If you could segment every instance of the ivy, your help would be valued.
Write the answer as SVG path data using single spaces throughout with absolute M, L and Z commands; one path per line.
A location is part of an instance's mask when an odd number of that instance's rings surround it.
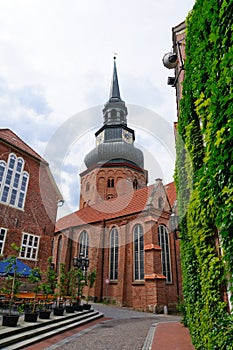
M 178 195 L 178 208 L 181 218 L 180 229 L 182 238 L 181 245 L 181 253 L 183 278 L 184 310 L 184 323 L 189 327 L 195 348 L 205 350 L 222 349 L 233 350 L 233 315 L 229 314 L 226 300 L 227 290 L 233 291 L 233 184 L 233 149 L 232 145 L 233 135 L 233 26 L 232 22 L 233 0 L 197 0 L 192 10 L 189 14 L 186 21 L 186 49 L 185 72 L 178 125 L 178 135 L 176 143 L 177 158 L 176 162 L 175 179 Z

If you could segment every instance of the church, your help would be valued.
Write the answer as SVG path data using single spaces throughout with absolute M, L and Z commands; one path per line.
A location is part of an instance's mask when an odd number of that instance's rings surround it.
M 141 310 L 155 312 L 174 311 L 181 295 L 181 275 L 179 249 L 179 242 L 169 228 L 169 221 L 172 210 L 176 203 L 176 199 L 174 183 L 164 185 L 161 179 L 157 179 L 153 185 L 148 185 L 148 173 L 144 166 L 144 156 L 142 151 L 134 146 L 135 132 L 127 125 L 127 107 L 120 94 L 115 56 L 109 99 L 103 107 L 103 126 L 95 132 L 96 147 L 86 155 L 84 161 L 86 168 L 80 175 L 81 186 L 80 197 L 80 209 L 58 220 L 56 224 L 53 246 L 53 260 L 58 273 L 60 264 L 64 262 L 68 271 L 73 265 L 73 258 L 82 256 L 88 259 L 89 263 L 88 270 L 96 269 L 97 275 L 95 284 L 91 292 L 95 301 L 107 300 L 120 306 L 126 306 Z

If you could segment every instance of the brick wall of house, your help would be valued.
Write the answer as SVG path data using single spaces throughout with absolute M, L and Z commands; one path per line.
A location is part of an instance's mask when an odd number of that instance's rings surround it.
M 40 243 L 37 261 L 34 260 L 24 259 L 24 261 L 28 266 L 34 267 L 36 263 L 43 270 L 45 270 L 47 265 L 47 259 L 52 253 L 52 242 L 57 210 L 57 202 L 59 198 L 59 195 L 54 186 L 54 184 L 48 171 L 48 166 L 45 162 L 41 162 L 30 155 L 21 150 L 2 142 L 0 145 L 0 158 L 7 162 L 8 157 L 10 153 L 14 153 L 17 157 L 21 157 L 25 160 L 24 170 L 29 173 L 29 180 L 24 209 L 22 210 L 0 203 L 0 227 L 8 229 L 3 253 L 3 257 L 6 257 L 15 252 L 12 251 L 11 247 L 11 243 L 16 243 L 16 245 L 21 246 L 22 234 L 27 233 L 40 236 Z M 46 193 L 46 196 L 41 193 Z

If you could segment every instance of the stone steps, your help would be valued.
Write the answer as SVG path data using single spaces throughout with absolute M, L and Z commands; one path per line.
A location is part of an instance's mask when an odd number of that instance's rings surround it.
M 50 337 L 95 320 L 104 316 L 103 314 L 97 311 L 91 310 L 89 311 L 77 312 L 73 314 L 67 314 L 63 316 L 53 316 L 48 320 L 44 320 L 38 319 L 37 323 L 29 323 L 24 321 L 20 319 L 17 327 L 6 327 L 0 326 L 0 349 L 10 350 L 21 349 L 32 344 Z

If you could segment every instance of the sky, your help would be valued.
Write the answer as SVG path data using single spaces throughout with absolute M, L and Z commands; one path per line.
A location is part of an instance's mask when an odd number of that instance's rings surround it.
M 175 73 L 163 67 L 162 58 L 166 52 L 172 51 L 172 28 L 184 20 L 194 4 L 194 0 L 167 1 L 155 0 L 85 0 L 0 0 L 0 127 L 11 129 L 38 153 L 48 161 L 56 182 L 65 200 L 65 204 L 58 212 L 58 218 L 79 208 L 79 173 L 86 169 L 83 160 L 85 156 L 95 145 L 94 133 L 102 126 L 102 109 L 108 99 L 113 68 L 113 54 L 117 55 L 117 66 L 121 97 L 126 103 L 128 110 L 128 126 L 135 130 L 135 146 L 143 150 L 145 157 L 145 167 L 149 173 L 149 184 L 159 177 L 166 183 L 173 181 L 175 155 L 173 133 L 173 123 L 176 119 L 175 89 L 167 84 L 167 78 Z

